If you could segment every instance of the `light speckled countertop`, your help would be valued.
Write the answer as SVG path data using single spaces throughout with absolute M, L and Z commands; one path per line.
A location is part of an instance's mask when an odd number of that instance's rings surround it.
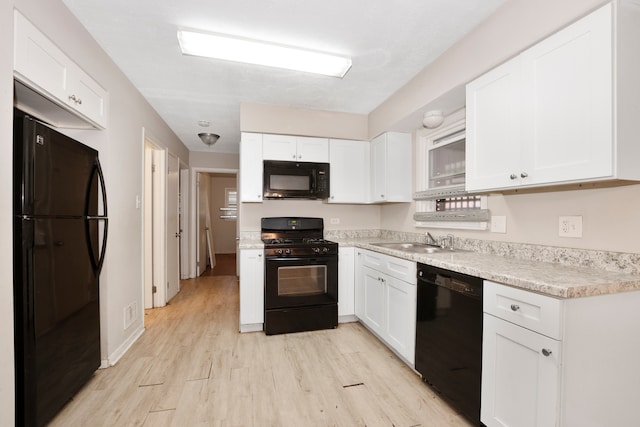
M 534 261 L 490 254 L 467 251 L 426 254 L 415 254 L 371 245 L 371 243 L 398 241 L 377 237 L 351 237 L 347 238 L 331 238 L 342 246 L 357 247 L 470 275 L 550 296 L 562 298 L 573 298 L 609 294 L 629 291 L 640 290 L 640 275 L 582 267 L 562 265 L 557 263 Z M 253 239 L 242 239 L 239 244 L 240 249 L 263 249 L 262 241 Z

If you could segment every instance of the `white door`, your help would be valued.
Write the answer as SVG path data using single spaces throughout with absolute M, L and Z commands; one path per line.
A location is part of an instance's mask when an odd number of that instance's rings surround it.
M 316 162 L 325 163 L 329 162 L 329 144 L 328 139 L 324 138 L 310 137 L 296 137 L 297 145 L 297 160 L 305 162 Z
M 166 256 L 167 276 L 167 289 L 166 298 L 168 303 L 180 290 L 180 256 L 179 199 L 179 178 L 180 170 L 179 159 L 169 153 L 168 160 L 166 212 L 166 222 L 167 230 L 166 234 L 167 244 Z
M 382 278 L 382 274 L 368 267 L 363 267 L 363 280 L 364 302 L 364 317 L 363 321 L 375 332 L 382 336 L 384 333 L 385 317 L 385 283 Z
M 387 178 L 386 161 L 387 144 L 385 135 L 380 135 L 372 140 L 370 147 L 371 161 L 370 165 L 371 179 L 371 199 L 373 202 L 386 201 L 386 182 Z
M 588 178 L 606 177 L 613 174 L 612 147 L 613 129 L 612 32 L 611 4 L 570 26 L 522 53 L 523 112 L 522 153 L 523 172 L 528 173 L 532 183 L 560 182 Z
M 483 336 L 481 421 L 488 427 L 542 427 L 558 425 L 558 415 L 560 379 L 561 351 L 560 342 L 487 314 L 483 315 Z
M 367 203 L 369 199 L 369 141 L 364 141 L 343 140 L 333 139 L 330 142 L 330 194 L 329 203 Z
M 389 278 L 386 283 L 386 316 L 387 322 L 385 334 L 391 346 L 408 361 L 413 365 L 415 358 L 416 304 L 416 286 L 394 278 Z
M 515 58 L 490 71 L 467 85 L 466 92 L 466 111 L 467 117 L 466 140 L 466 189 L 471 191 L 478 190 L 509 187 L 520 184 L 522 170 L 520 164 L 521 159 L 520 110 L 521 106 L 520 87 L 520 58 Z

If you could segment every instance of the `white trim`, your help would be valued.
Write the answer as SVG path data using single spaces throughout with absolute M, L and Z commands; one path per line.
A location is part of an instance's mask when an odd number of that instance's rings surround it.
M 110 354 L 106 360 L 102 359 L 100 369 L 103 369 L 115 365 L 122 357 L 140 337 L 145 331 L 144 326 L 140 325 L 141 326 L 111 354 Z
M 454 229 L 477 230 L 487 230 L 489 223 L 487 222 L 466 222 L 462 221 L 454 222 L 423 222 L 415 222 L 415 228 L 439 228 Z

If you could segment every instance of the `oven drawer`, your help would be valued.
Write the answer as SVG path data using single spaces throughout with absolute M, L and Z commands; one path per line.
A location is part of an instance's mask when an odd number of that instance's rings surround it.
M 483 311 L 505 320 L 539 333 L 558 340 L 562 339 L 563 300 L 558 299 L 511 287 L 484 280 L 484 287 Z
M 410 261 L 363 249 L 361 251 L 363 258 L 362 262 L 364 266 L 369 267 L 393 277 L 412 284 L 416 285 L 416 262 Z

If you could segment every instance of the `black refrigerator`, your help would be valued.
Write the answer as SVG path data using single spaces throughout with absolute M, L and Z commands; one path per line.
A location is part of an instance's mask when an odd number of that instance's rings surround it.
M 14 174 L 13 178 L 14 240 L 14 317 L 16 396 L 16 426 L 42 426 L 52 419 L 64 405 L 91 377 L 101 363 L 100 340 L 99 276 L 105 254 L 107 226 L 106 194 L 97 151 L 65 136 L 19 110 L 14 109 Z

